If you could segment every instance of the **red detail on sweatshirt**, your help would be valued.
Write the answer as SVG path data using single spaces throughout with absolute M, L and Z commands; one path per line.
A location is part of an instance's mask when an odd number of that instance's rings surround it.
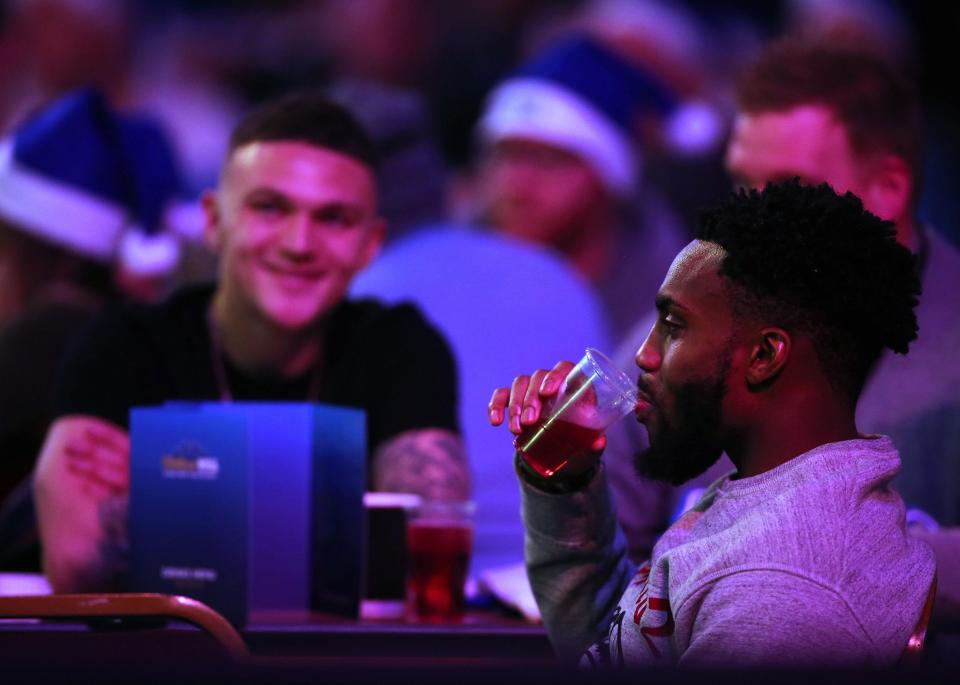
M 636 598 L 634 617 L 635 624 L 639 625 L 648 608 L 653 611 L 661 611 L 666 612 L 666 621 L 660 626 L 640 626 L 640 633 L 652 653 L 657 659 L 661 656 L 660 651 L 655 645 L 652 638 L 657 637 L 668 637 L 674 634 L 675 628 L 674 618 L 670 608 L 670 603 L 668 599 L 650 596 L 648 582 L 650 569 L 649 565 L 645 565 L 638 573 L 633 584 L 643 586 Z

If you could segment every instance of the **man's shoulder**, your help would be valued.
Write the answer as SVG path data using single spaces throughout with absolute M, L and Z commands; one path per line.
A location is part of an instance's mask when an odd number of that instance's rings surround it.
M 209 345 L 204 318 L 213 287 L 191 287 L 177 291 L 161 304 L 127 303 L 112 307 L 93 321 L 73 343 L 64 360 L 59 385 L 58 414 L 82 413 L 95 415 L 124 426 L 130 406 L 153 404 L 177 397 L 200 397 L 208 393 L 211 381 Z
M 114 366 L 125 359 L 129 368 L 143 366 L 160 368 L 162 359 L 172 354 L 176 355 L 186 348 L 194 348 L 196 344 L 185 342 L 200 340 L 204 336 L 203 319 L 213 290 L 212 286 L 192 286 L 177 290 L 162 302 L 149 304 L 131 302 L 115 303 L 91 319 L 71 343 L 67 353 L 65 368 Z
M 331 320 L 332 332 L 339 337 L 391 333 L 403 336 L 411 336 L 426 331 L 435 332 L 434 328 L 426 319 L 417 305 L 409 301 L 402 301 L 395 304 L 386 304 L 378 299 L 365 297 L 345 300 L 338 305 Z
M 847 595 L 851 587 L 882 589 L 886 583 L 897 584 L 888 575 L 894 569 L 905 574 L 909 568 L 923 568 L 928 559 L 923 550 L 910 543 L 902 526 L 903 502 L 888 485 L 900 466 L 896 452 L 887 438 L 877 437 L 822 446 L 754 479 L 728 482 L 718 489 L 710 507 L 678 522 L 690 528 L 687 536 L 675 536 L 679 543 L 666 551 L 672 568 L 683 581 L 685 595 L 732 573 L 763 569 L 793 573 Z
M 698 506 L 678 521 L 679 530 L 668 531 L 663 538 L 676 541 L 674 556 L 678 553 L 688 558 L 684 563 L 696 566 L 699 573 L 721 575 L 737 569 L 754 566 L 789 567 L 835 578 L 842 574 L 845 561 L 851 552 L 876 535 L 880 537 L 902 532 L 897 521 L 903 502 L 887 486 L 899 467 L 899 460 L 889 440 L 880 437 L 868 440 L 855 440 L 823 446 L 798 457 L 765 474 L 741 480 L 727 480 L 711 491 L 711 499 L 706 506 Z M 722 547 L 723 554 L 715 554 Z

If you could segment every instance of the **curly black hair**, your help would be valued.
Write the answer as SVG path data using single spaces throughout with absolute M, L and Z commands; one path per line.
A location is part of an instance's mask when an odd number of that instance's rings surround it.
M 856 399 L 870 370 L 885 347 L 904 355 L 919 331 L 914 310 L 921 290 L 915 256 L 895 240 L 894 225 L 867 212 L 858 198 L 849 192 L 840 197 L 826 184 L 805 187 L 797 179 L 768 185 L 762 190 L 739 191 L 720 207 L 703 213 L 695 237 L 714 243 L 726 250 L 719 271 L 726 281 L 736 317 L 767 321 L 791 331 L 809 335 L 815 340 L 821 363 L 837 388 Z

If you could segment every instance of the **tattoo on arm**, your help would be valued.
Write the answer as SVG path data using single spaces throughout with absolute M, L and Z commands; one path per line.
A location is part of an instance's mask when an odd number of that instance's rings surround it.
M 110 496 L 99 504 L 98 512 L 102 533 L 102 537 L 98 544 L 99 556 L 96 568 L 90 568 L 89 584 L 91 588 L 99 591 L 120 589 L 128 570 L 129 541 L 127 527 L 128 521 L 129 499 L 127 494 Z
M 426 499 L 456 501 L 470 499 L 470 474 L 461 438 L 450 431 L 438 429 L 420 429 L 405 432 L 393 438 L 378 448 L 374 456 L 373 487 L 378 491 L 411 493 L 420 495 Z

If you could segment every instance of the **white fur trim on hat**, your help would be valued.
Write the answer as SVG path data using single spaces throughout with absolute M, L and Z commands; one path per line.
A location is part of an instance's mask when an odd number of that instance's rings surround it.
M 123 209 L 102 199 L 80 191 L 73 187 L 44 177 L 19 165 L 14 157 L 12 140 L 0 141 L 0 214 L 9 222 L 47 241 L 102 262 L 110 262 L 114 257 L 121 232 L 127 223 L 126 214 Z
M 621 195 L 630 193 L 635 188 L 638 161 L 628 136 L 614 123 L 589 103 L 569 90 L 546 80 L 531 78 L 518 78 L 507 81 L 493 91 L 480 124 L 480 133 L 487 142 L 495 142 L 506 137 L 517 136 L 552 144 L 576 154 L 589 164 L 610 189 Z
M 680 155 L 690 157 L 704 155 L 717 149 L 723 143 L 724 128 L 722 120 L 715 108 L 703 101 L 692 100 L 683 103 L 677 107 L 664 124 L 664 137 L 671 149 Z
M 168 234 L 148 235 L 139 228 L 134 227 L 124 233 L 121 240 L 119 252 L 119 261 L 127 271 L 137 275 L 146 276 L 155 276 L 170 273 L 176 266 L 179 260 L 180 252 L 179 240 Z

